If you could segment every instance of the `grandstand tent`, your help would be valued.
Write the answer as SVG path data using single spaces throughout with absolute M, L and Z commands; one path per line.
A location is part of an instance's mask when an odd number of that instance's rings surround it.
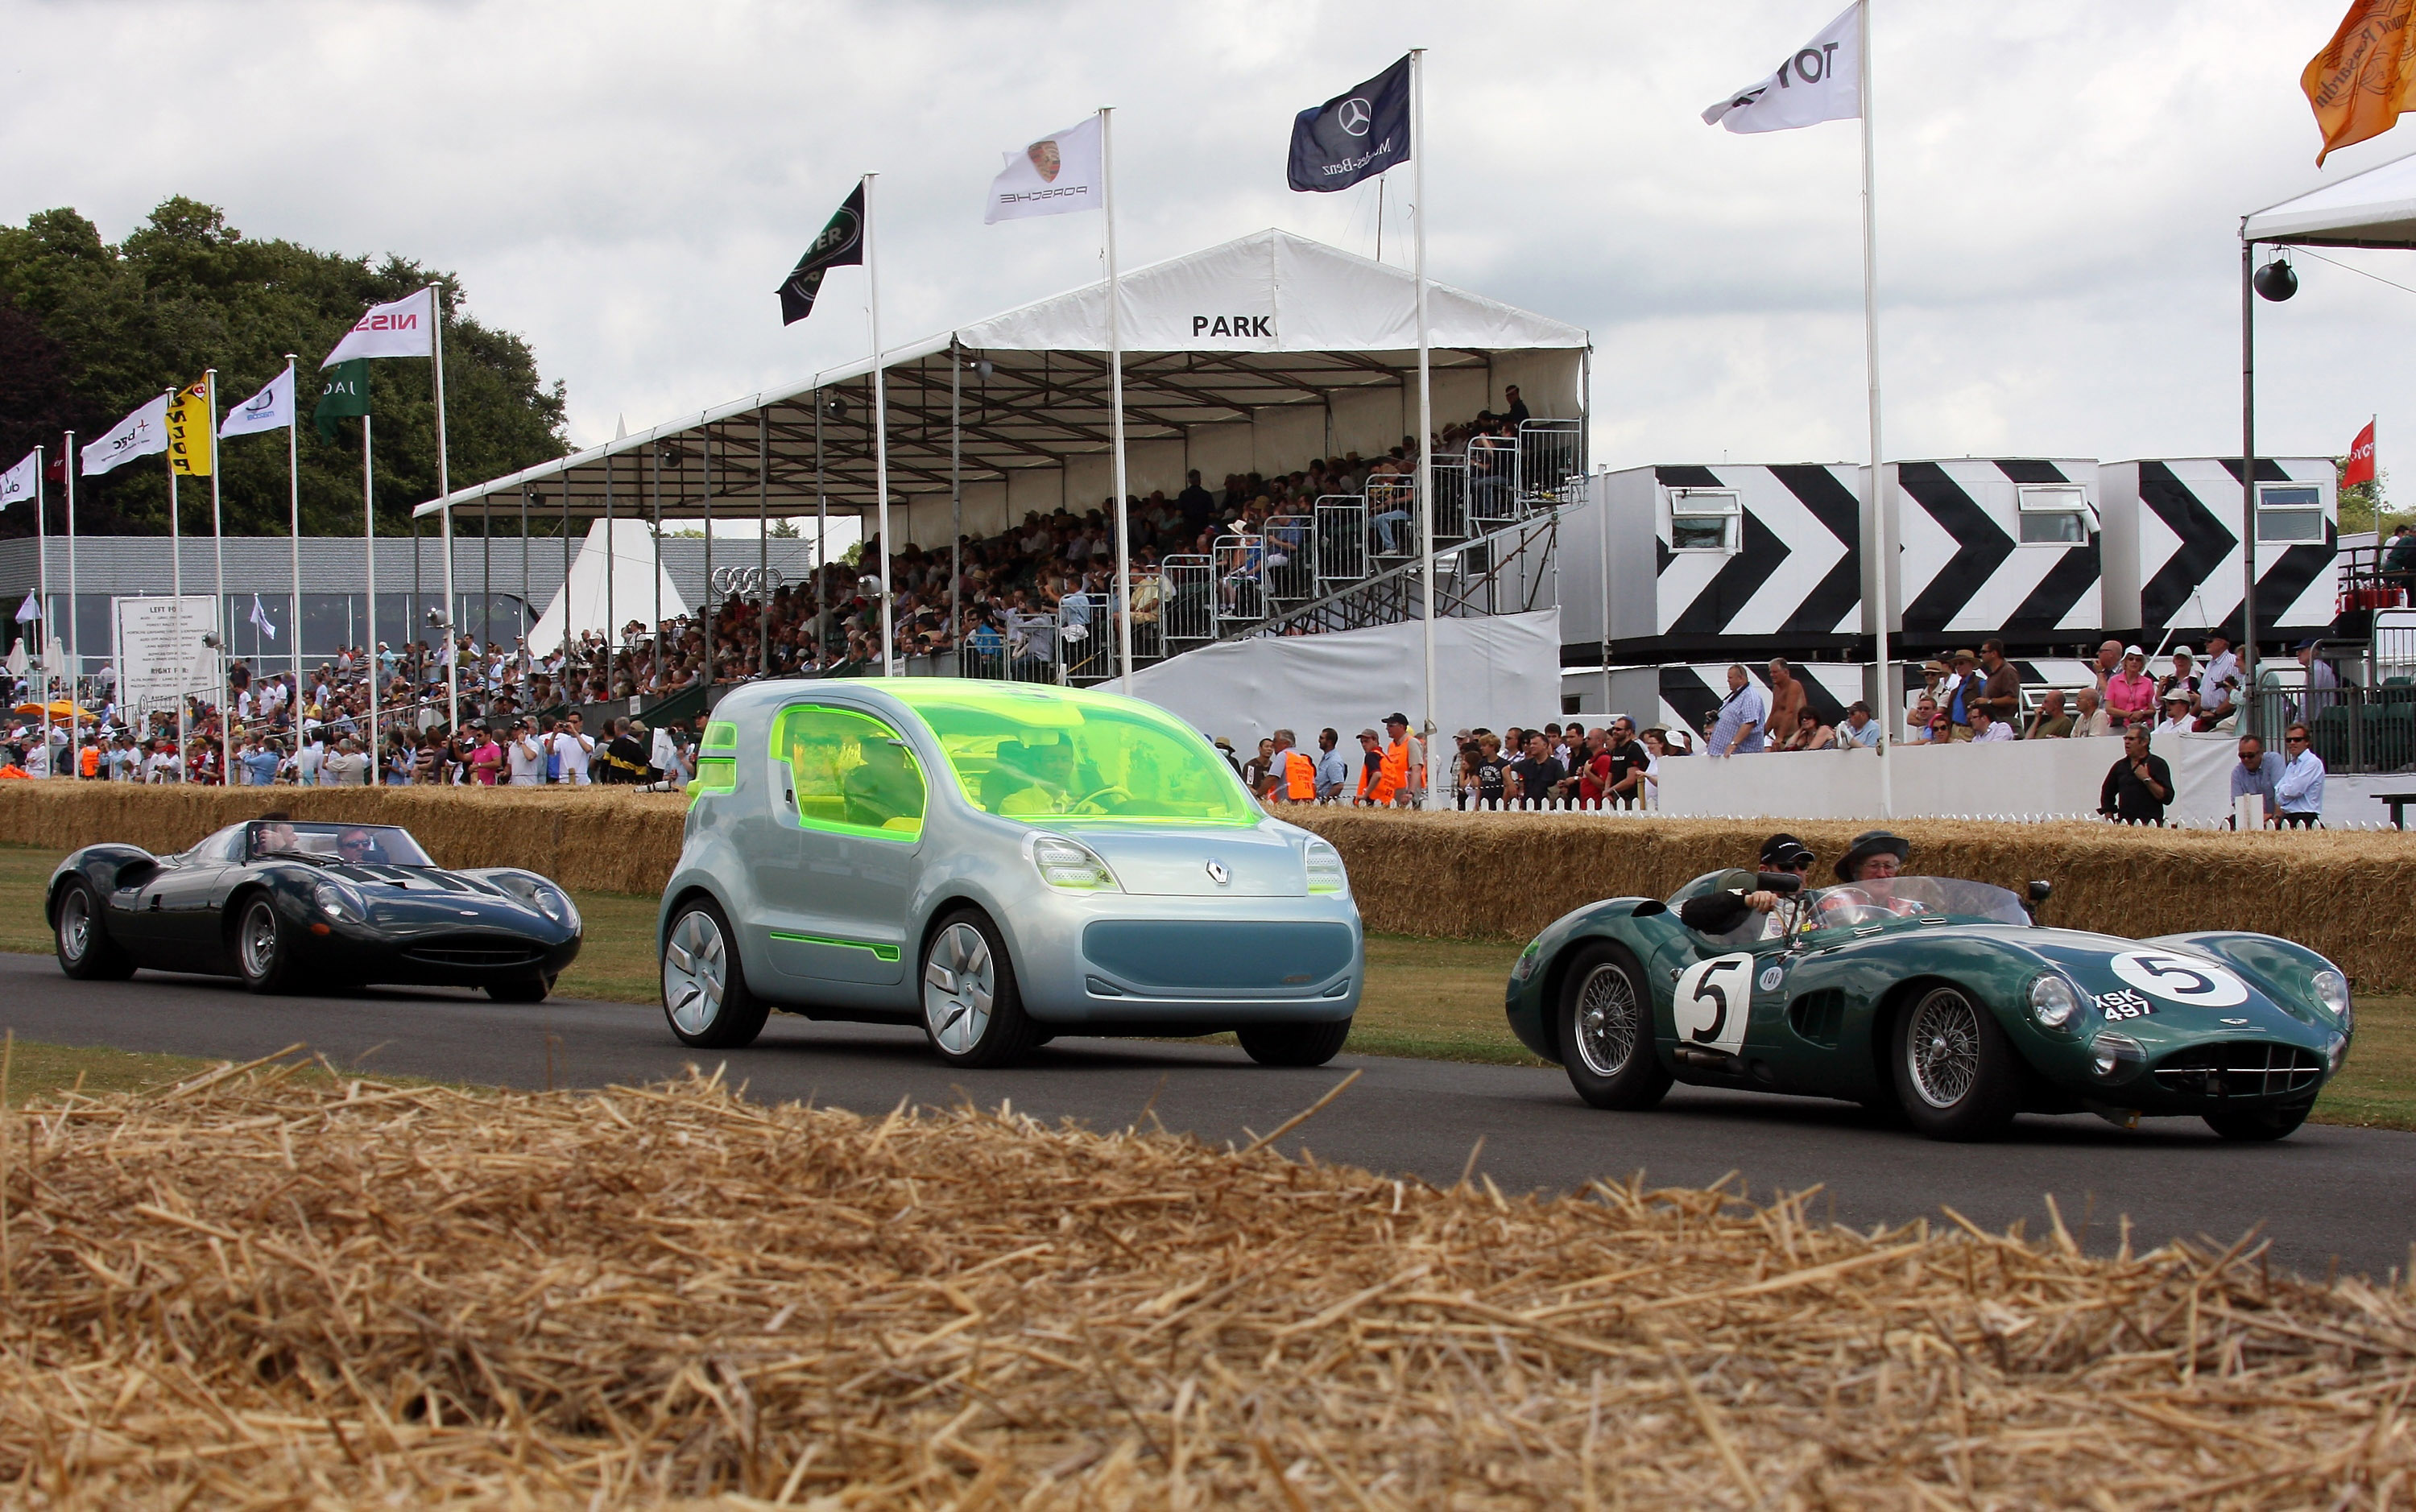
M 1228 472 L 1297 471 L 1314 457 L 1382 454 L 1417 428 L 1415 284 L 1410 271 L 1272 229 L 1122 276 L 1128 491 L 1175 495 L 1193 468 L 1215 488 Z M 955 532 L 993 535 L 1028 513 L 1102 508 L 1112 491 L 1104 287 L 1098 282 L 892 349 L 885 356 L 893 546 L 945 546 Z M 458 530 L 484 518 L 511 532 L 524 504 L 538 528 L 572 519 L 765 516 L 858 515 L 869 534 L 876 500 L 869 358 L 467 488 L 419 507 L 420 516 L 450 508 Z M 1587 332 L 1475 294 L 1428 284 L 1436 427 L 1503 406 L 1502 389 L 1516 383 L 1535 418 L 1584 418 L 1590 349 Z M 733 568 L 753 563 L 755 546 L 723 537 Z

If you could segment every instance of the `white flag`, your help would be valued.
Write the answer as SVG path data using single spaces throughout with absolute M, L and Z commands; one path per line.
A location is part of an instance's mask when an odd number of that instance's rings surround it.
M 259 596 L 255 592 L 249 621 L 264 636 L 272 641 L 277 637 L 277 628 L 270 620 Z
M 422 357 L 432 356 L 435 310 L 432 286 L 393 302 L 370 308 L 322 362 L 323 368 L 352 358 Z
M 294 417 L 294 369 L 290 365 L 249 400 L 229 412 L 220 427 L 221 438 L 252 434 L 292 427 Z
M 1777 67 L 1774 74 L 1703 111 L 1704 123 L 1721 125 L 1733 133 L 1753 133 L 1795 128 L 1832 120 L 1858 118 L 1862 114 L 1861 87 L 1863 73 L 1861 40 L 1862 0 L 1858 2 Z
M 19 502 L 32 502 L 37 496 L 40 465 L 40 453 L 38 449 L 0 477 L 0 510 Z
M 16 612 L 15 618 L 20 623 L 38 621 L 43 616 L 36 594 L 29 591 Z
M 81 450 L 81 472 L 87 476 L 103 474 L 128 461 L 147 455 L 164 454 L 168 448 L 167 421 L 169 396 L 163 393 L 121 421 L 112 431 Z
M 1095 114 L 1077 125 L 1004 155 L 1004 168 L 989 187 L 986 222 L 1099 209 L 1104 203 L 1099 117 Z

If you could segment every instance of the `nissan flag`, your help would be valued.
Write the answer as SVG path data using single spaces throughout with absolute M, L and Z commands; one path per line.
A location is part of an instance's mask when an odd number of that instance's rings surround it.
M 0 510 L 20 502 L 30 502 L 37 497 L 41 453 L 37 449 L 6 473 L 0 475 Z
M 81 449 L 81 472 L 87 476 L 103 475 L 122 464 L 140 457 L 165 453 L 168 448 L 168 394 L 162 394 L 122 420 L 106 435 Z
M 1377 175 L 1411 158 L 1411 59 L 1406 55 L 1390 68 L 1351 90 L 1296 116 L 1289 156 L 1290 188 L 1303 192 L 1328 192 L 1349 188 L 1367 177 Z
M 229 411 L 219 429 L 220 438 L 247 435 L 290 427 L 294 422 L 294 369 L 290 364 L 250 400 Z
M 1861 87 L 1863 73 L 1861 48 L 1862 0 L 1858 0 L 1826 28 L 1783 62 L 1772 75 L 1703 111 L 1702 120 L 1736 133 L 1756 133 L 1802 127 L 1831 120 L 1858 118 L 1862 114 Z
M 395 302 L 373 307 L 365 313 L 322 362 L 323 368 L 352 358 L 432 357 L 435 317 L 434 290 L 431 285 Z
M 810 314 L 826 271 L 835 266 L 862 265 L 864 259 L 864 187 L 861 180 L 811 244 L 778 290 L 784 325 L 796 322 Z
M 1099 115 L 1095 114 L 1080 124 L 1053 133 L 1020 149 L 1004 153 L 1004 168 L 989 187 L 985 223 L 1097 209 L 1104 203 Z

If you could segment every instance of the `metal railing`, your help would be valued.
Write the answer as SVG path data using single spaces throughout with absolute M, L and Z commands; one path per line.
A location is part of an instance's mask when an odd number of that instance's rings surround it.
M 1316 595 L 1314 516 L 1309 514 L 1272 516 L 1264 522 L 1264 583 L 1267 599 L 1280 603 L 1305 602 Z
M 1469 493 L 1470 470 L 1466 457 L 1436 456 L 1431 463 L 1435 536 L 1438 546 L 1467 540 L 1470 533 Z
M 2257 728 L 2271 751 L 2282 749 L 2282 734 L 2294 723 L 2307 724 L 2311 747 L 2331 774 L 2393 773 L 2416 770 L 2416 682 L 2396 675 L 2378 687 L 2262 688 L 2257 696 Z
M 1470 438 L 1464 461 L 1469 472 L 1468 495 L 1471 534 L 1483 534 L 1517 517 L 1518 512 L 1518 451 L 1515 439 L 1482 435 Z
M 1169 654 L 1186 646 L 1213 640 L 1216 635 L 1215 614 L 1216 585 L 1214 558 L 1196 554 L 1175 554 L 1163 559 L 1164 591 L 1159 613 L 1162 635 Z
M 1366 577 L 1368 570 L 1367 543 L 1368 512 L 1366 499 L 1360 495 L 1328 495 L 1319 498 L 1315 505 L 1314 571 L 1318 591 L 1325 593 Z
M 1217 636 L 1222 637 L 1231 626 L 1246 625 L 1265 619 L 1266 596 L 1263 577 L 1265 558 L 1263 538 L 1254 532 L 1218 535 L 1212 547 L 1216 581 L 1215 621 Z
M 1582 480 L 1585 474 L 1583 422 L 1577 420 L 1529 420 L 1520 424 L 1517 438 L 1517 502 L 1523 512 L 1578 502 L 1567 490 L 1571 479 Z
M 1369 478 L 1366 490 L 1366 505 L 1369 536 L 1369 548 L 1380 560 L 1421 556 L 1423 548 L 1418 535 L 1419 515 L 1414 476 L 1394 475 Z

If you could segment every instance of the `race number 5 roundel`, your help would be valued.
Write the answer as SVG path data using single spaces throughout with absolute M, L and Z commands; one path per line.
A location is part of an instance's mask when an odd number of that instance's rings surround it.
M 1687 967 L 1676 983 L 1673 995 L 1673 1025 L 1680 1043 L 1700 1045 L 1731 1055 L 1740 1051 L 1749 1020 L 1755 957 L 1739 953 L 1717 957 Z
M 2201 959 L 2166 951 L 2137 951 L 2116 954 L 2108 964 L 2116 976 L 2138 991 L 2170 1002 L 2203 1008 L 2227 1008 L 2244 1003 L 2249 996 L 2246 985 L 2228 969 Z

